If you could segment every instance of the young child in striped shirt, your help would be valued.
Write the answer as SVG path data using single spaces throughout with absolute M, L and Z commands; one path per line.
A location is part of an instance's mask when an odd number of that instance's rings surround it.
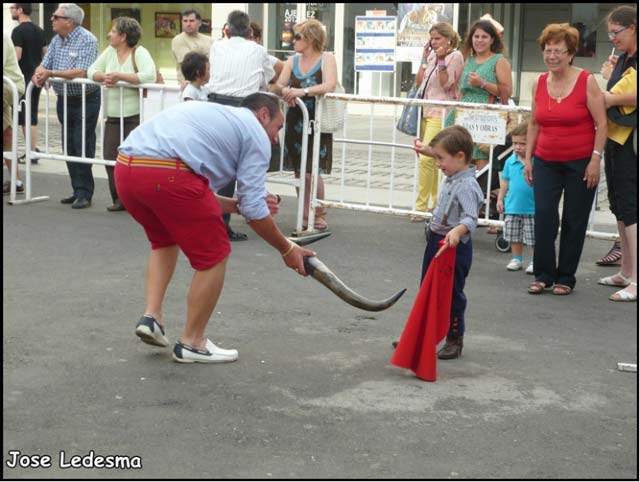
M 449 331 L 444 345 L 438 352 L 438 359 L 453 359 L 461 356 L 465 329 L 464 317 L 467 301 L 464 291 L 465 282 L 470 270 L 472 259 L 472 244 L 471 235 L 476 228 L 479 211 L 483 203 L 483 194 L 475 178 L 476 168 L 471 164 L 473 151 L 473 141 L 468 131 L 463 127 L 455 125 L 444 129 L 437 134 L 427 146 L 419 139 L 414 140 L 414 147 L 417 152 L 435 157 L 436 164 L 446 177 L 441 189 L 429 228 L 429 236 L 423 259 L 422 272 L 422 279 L 424 279 L 431 261 L 447 248 L 456 247 L 456 256 Z M 444 239 L 444 245 L 440 249 L 438 243 Z

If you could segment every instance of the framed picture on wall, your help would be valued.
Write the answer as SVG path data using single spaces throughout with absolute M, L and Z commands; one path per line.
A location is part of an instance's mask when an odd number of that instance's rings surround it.
M 155 37 L 160 38 L 172 38 L 181 32 L 181 21 L 179 12 L 171 13 L 173 12 L 155 12 Z
M 141 13 L 140 9 L 134 8 L 111 8 L 111 20 L 120 17 L 128 17 L 133 18 L 140 23 L 141 21 Z
M 211 19 L 201 19 L 201 24 L 199 28 L 199 33 L 207 34 L 211 34 L 212 30 L 212 24 Z

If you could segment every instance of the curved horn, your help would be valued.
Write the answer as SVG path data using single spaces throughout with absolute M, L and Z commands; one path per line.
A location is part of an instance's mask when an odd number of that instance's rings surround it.
M 324 285 L 343 300 L 351 305 L 364 310 L 371 311 L 382 311 L 392 306 L 404 294 L 406 288 L 387 299 L 380 301 L 375 301 L 365 298 L 352 290 L 347 286 L 323 263 L 315 256 L 314 257 L 304 257 L 304 266 L 307 273 Z
M 317 241 L 325 238 L 331 235 L 331 232 L 325 231 L 326 232 L 317 233 L 309 235 L 297 237 L 289 237 L 288 239 L 298 245 L 303 246 L 311 244 Z

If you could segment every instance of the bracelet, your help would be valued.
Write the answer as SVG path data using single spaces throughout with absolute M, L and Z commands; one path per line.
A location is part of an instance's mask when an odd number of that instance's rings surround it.
M 284 258 L 290 254 L 294 249 L 296 246 L 296 244 L 290 241 L 290 246 L 288 250 L 284 253 L 282 255 L 283 259 Z
M 600 152 L 594 149 L 593 152 L 593 154 L 595 154 L 601 158 L 603 157 L 603 156 L 602 152 Z
M 484 79 L 483 78 L 481 88 L 484 90 L 486 90 L 487 81 Z

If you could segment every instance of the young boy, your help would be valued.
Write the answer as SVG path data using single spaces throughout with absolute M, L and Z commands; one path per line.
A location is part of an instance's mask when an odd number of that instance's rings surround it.
M 184 58 L 181 64 L 181 69 L 185 79 L 190 82 L 185 88 L 181 96 L 181 101 L 197 100 L 204 101 L 208 101 L 208 90 L 204 85 L 209 81 L 210 75 L 210 65 L 207 57 L 199 52 L 189 52 Z
M 498 195 L 497 208 L 500 213 L 505 212 L 505 219 L 504 240 L 511 242 L 513 257 L 506 267 L 509 271 L 521 270 L 523 266 L 523 242 L 532 247 L 531 260 L 526 270 L 526 274 L 533 274 L 533 251 L 535 243 L 534 230 L 534 224 L 535 206 L 533 188 L 526 181 L 524 177 L 524 166 L 523 161 L 526 151 L 526 144 L 527 124 L 520 124 L 511 131 L 512 144 L 514 153 L 507 159 L 500 177 L 500 190 Z
M 430 226 L 429 239 L 424 253 L 421 279 L 424 279 L 432 259 L 449 247 L 456 247 L 456 256 L 449 331 L 444 345 L 437 355 L 439 359 L 452 359 L 461 357 L 465 327 L 464 317 L 467 301 L 464 291 L 465 280 L 469 273 L 472 261 L 472 248 L 471 235 L 476 228 L 479 210 L 483 203 L 483 193 L 475 178 L 476 168 L 471 165 L 473 150 L 473 141 L 468 131 L 460 126 L 453 126 L 441 130 L 426 147 L 419 138 L 414 141 L 414 149 L 423 154 L 428 150 L 435 159 L 437 167 L 441 169 L 446 178 L 442 186 Z M 444 239 L 444 245 L 439 250 L 439 242 Z

